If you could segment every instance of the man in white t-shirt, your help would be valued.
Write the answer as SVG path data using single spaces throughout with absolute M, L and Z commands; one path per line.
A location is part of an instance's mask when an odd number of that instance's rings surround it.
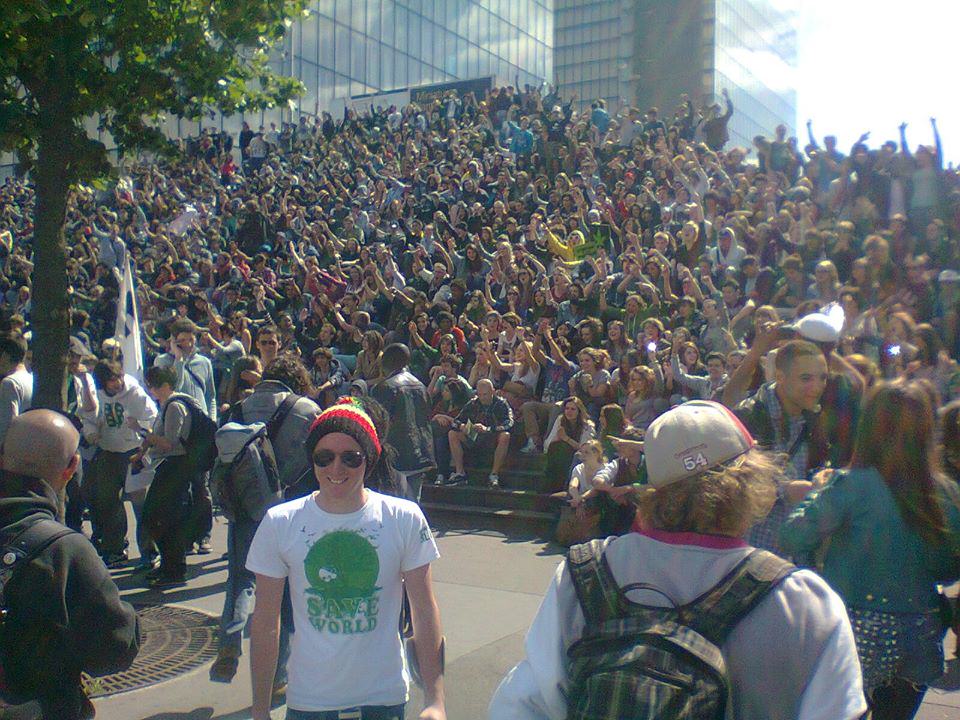
M 0 398 L 0 443 L 2 443 L 8 427 L 13 419 L 31 408 L 33 387 L 33 375 L 26 369 L 25 360 L 27 349 L 26 343 L 20 335 L 0 336 Z
M 854 636 L 841 598 L 817 575 L 810 570 L 798 570 L 767 552 L 755 550 L 742 540 L 757 516 L 763 516 L 775 500 L 778 470 L 731 411 L 716 402 L 690 401 L 662 415 L 649 426 L 643 443 L 649 485 L 638 488 L 638 531 L 571 550 L 571 559 L 561 564 L 525 640 L 526 658 L 503 679 L 489 707 L 490 720 L 562 720 L 569 717 L 587 717 L 579 709 L 628 702 L 631 708 L 641 703 L 656 704 L 659 698 L 648 696 L 625 699 L 621 690 L 629 685 L 599 682 L 591 687 L 608 689 L 605 697 L 594 697 L 568 656 L 568 650 L 589 632 L 601 632 L 596 623 L 589 627 L 585 617 L 607 618 L 607 626 L 631 621 L 637 613 L 669 613 L 669 603 L 684 610 L 677 622 L 717 637 L 730 688 L 726 717 L 735 720 L 854 720 L 867 711 Z M 756 604 L 738 605 L 747 595 L 731 592 L 720 597 L 734 598 L 732 615 L 703 615 L 717 609 L 715 588 L 723 588 L 730 578 L 745 579 L 738 569 L 745 567 L 756 580 L 751 584 L 735 583 L 739 590 L 749 587 Z M 572 574 L 582 578 L 584 548 L 595 554 L 589 561 L 600 581 L 603 602 L 584 605 L 577 598 L 598 599 L 582 583 L 576 589 Z M 616 444 L 633 445 L 637 443 L 615 439 Z
M 271 508 L 262 521 L 248 553 L 246 567 L 256 575 L 256 606 L 251 625 L 251 672 L 253 680 L 253 720 L 267 720 L 277 662 L 280 612 L 285 581 L 289 583 L 295 627 L 288 664 L 287 720 L 337 717 L 364 720 L 403 720 L 409 680 L 399 628 L 404 587 L 411 603 L 416 658 L 424 685 L 425 707 L 418 717 L 422 720 L 445 720 L 440 619 L 431 581 L 430 565 L 439 555 L 429 526 L 416 504 L 367 489 L 364 482 L 376 473 L 385 472 L 385 460 L 376 424 L 368 411 L 374 401 L 345 398 L 319 415 L 312 425 L 305 447 L 309 453 L 318 489 L 310 495 Z

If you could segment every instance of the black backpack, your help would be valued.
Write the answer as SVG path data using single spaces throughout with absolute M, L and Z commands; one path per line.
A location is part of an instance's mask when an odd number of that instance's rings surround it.
M 191 419 L 190 429 L 184 444 L 187 455 L 192 464 L 192 469 L 198 472 L 204 473 L 211 470 L 217 457 L 217 451 L 215 441 L 217 426 L 193 397 L 182 395 L 171 398 L 170 402 L 178 402 L 188 409 Z
M 24 567 L 56 541 L 75 532 L 50 518 L 44 517 L 34 521 L 12 538 L 0 537 L 0 649 L 6 646 L 4 639 L 6 633 L 16 630 L 7 626 L 8 610 L 5 594 L 6 586 L 20 568 Z M 39 703 L 21 698 L 14 698 L 10 693 L 2 665 L 3 657 L 0 653 L 0 717 L 16 718 L 20 720 L 40 720 L 43 716 Z
M 643 589 L 666 595 L 650 585 L 637 584 L 619 588 L 603 553 L 604 541 L 597 540 L 570 548 L 567 564 L 586 622 L 584 635 L 568 649 L 569 690 L 567 720 L 724 720 L 730 687 L 721 648 L 731 630 L 774 588 L 796 569 L 792 564 L 764 550 L 755 550 L 734 567 L 718 584 L 687 605 L 664 607 L 645 606 L 628 600 L 626 592 Z

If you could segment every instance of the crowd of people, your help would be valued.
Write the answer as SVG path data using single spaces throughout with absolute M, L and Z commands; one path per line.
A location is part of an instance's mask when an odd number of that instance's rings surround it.
M 612 116 L 600 100 L 582 112 L 552 89 L 505 87 L 479 97 L 451 92 L 424 106 L 378 107 L 241 132 L 237 140 L 206 132 L 169 158 L 132 162 L 109 191 L 80 185 L 68 196 L 66 226 L 71 328 L 69 411 L 82 431 L 83 468 L 68 488 L 67 521 L 79 529 L 84 505 L 89 506 L 95 545 L 109 567 L 127 563 L 125 495 L 136 507 L 141 560 L 157 588 L 184 582 L 187 552 L 209 552 L 213 456 L 231 429 L 237 453 L 264 424 L 277 485 L 230 527 L 231 577 L 215 680 L 232 679 L 255 589 L 254 576 L 282 570 L 257 531 L 273 500 L 304 498 L 315 489 L 316 453 L 303 451 L 320 417 L 343 408 L 342 396 L 375 398 L 362 408 L 361 424 L 391 419 L 379 437 L 395 447 L 396 473 L 363 478 L 417 500 L 422 482 L 459 485 L 486 452 L 489 486 L 501 485 L 513 450 L 544 458 L 542 477 L 523 489 L 564 496 L 558 531 L 570 543 L 625 533 L 637 527 L 638 490 L 653 477 L 643 449 L 647 431 L 672 408 L 692 400 L 717 401 L 733 411 L 761 448 L 784 458 L 772 506 L 745 529 L 749 543 L 820 570 L 847 603 L 874 717 L 911 717 L 942 660 L 935 583 L 955 578 L 947 556 L 955 516 L 938 484 L 940 469 L 960 477 L 960 439 L 953 402 L 960 387 L 960 173 L 945 169 L 935 119 L 931 119 L 932 144 L 910 149 L 903 124 L 899 139 L 871 149 L 864 134 L 845 155 L 829 135 L 819 142 L 809 123 L 804 147 L 781 126 L 748 149 L 726 146 L 732 103 L 698 109 L 685 95 L 674 111 L 626 109 Z M 0 280 L 7 333 L 0 340 L 0 437 L 30 402 L 29 352 L 34 188 L 28 179 L 7 179 L 0 188 Z M 139 378 L 127 373 L 115 330 L 123 267 L 133 268 L 147 373 Z M 848 519 L 866 507 L 905 541 L 877 547 L 876 524 Z M 281 659 L 273 689 L 283 688 L 287 634 L 282 630 L 272 660 Z M 713 467 L 713 458 L 693 452 L 688 472 Z M 882 452 L 888 439 L 902 443 L 898 457 Z M 330 621 L 312 610 L 297 621 Z M 421 587 L 420 615 L 432 597 Z M 258 559 L 245 569 L 251 545 Z

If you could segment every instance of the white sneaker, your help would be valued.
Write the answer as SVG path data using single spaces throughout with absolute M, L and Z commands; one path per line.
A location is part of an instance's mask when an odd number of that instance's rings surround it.
M 495 473 L 491 473 L 488 478 L 490 487 L 497 488 L 499 487 L 499 475 Z
M 539 454 L 539 449 L 535 441 L 533 438 L 528 438 L 526 444 L 521 448 L 520 452 L 524 454 Z

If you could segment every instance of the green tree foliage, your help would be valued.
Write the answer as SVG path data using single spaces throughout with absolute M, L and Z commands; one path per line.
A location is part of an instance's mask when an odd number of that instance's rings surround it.
M 284 103 L 301 91 L 298 81 L 271 73 L 268 63 L 270 50 L 304 8 L 302 0 L 14 0 L 0 3 L 0 149 L 16 151 L 21 169 L 32 173 L 36 189 L 32 328 L 36 379 L 34 405 L 64 407 L 69 311 L 63 229 L 69 186 L 107 176 L 111 168 L 105 146 L 85 130 L 94 117 L 124 151 L 141 148 L 161 150 L 168 146 L 156 125 L 165 114 L 194 119 L 215 108 L 227 114 L 255 111 Z

